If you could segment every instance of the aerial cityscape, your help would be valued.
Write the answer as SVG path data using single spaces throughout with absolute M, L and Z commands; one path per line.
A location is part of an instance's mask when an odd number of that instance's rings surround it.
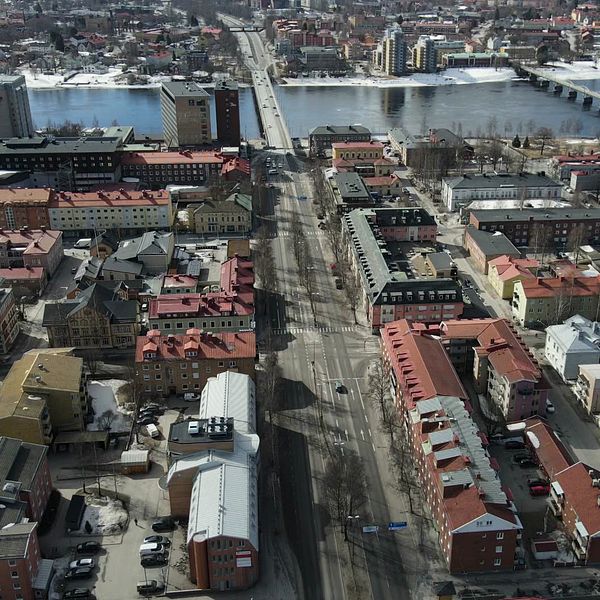
M 112 3 L 80 0 L 8 0 L 0 5 L 0 600 L 131 600 L 142 597 L 265 600 L 558 600 L 600 597 L 600 1 L 554 0 L 420 0 L 179 0 Z

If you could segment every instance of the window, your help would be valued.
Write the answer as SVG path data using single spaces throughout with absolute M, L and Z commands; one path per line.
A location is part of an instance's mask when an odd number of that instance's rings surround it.
M 496 536 L 496 539 L 499 540 L 503 540 L 504 538 L 504 532 L 498 532 Z
M 11 571 L 11 577 L 14 578 L 18 578 L 19 576 L 18 571 Z
M 17 565 L 17 561 L 15 560 L 9 560 L 8 562 L 9 566 L 13 567 Z
M 495 551 L 497 553 L 502 553 L 503 549 L 503 546 L 496 546 Z
M 494 561 L 494 566 L 501 566 L 501 559 L 499 558 L 495 558 Z

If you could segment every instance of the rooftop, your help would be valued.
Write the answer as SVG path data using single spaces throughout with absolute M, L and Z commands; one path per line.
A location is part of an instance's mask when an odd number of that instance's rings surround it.
M 147 205 L 170 205 L 170 198 L 167 190 L 151 191 L 146 190 L 134 191 L 128 191 L 124 190 L 115 192 L 60 192 L 53 197 L 48 206 L 49 209 L 61 208 L 59 209 L 74 208 L 95 207 L 99 206 L 110 207 L 134 206 Z
M 512 221 L 516 222 L 531 221 L 570 221 L 593 220 L 600 220 L 600 208 L 548 208 L 543 210 L 535 209 L 520 208 L 500 210 L 476 210 L 471 212 L 471 218 L 481 223 L 494 223 L 500 221 Z
M 55 192 L 50 188 L 2 188 L 0 191 L 0 204 L 27 204 L 43 206 L 47 205 Z
M 131 152 L 123 154 L 121 164 L 126 165 L 188 164 L 223 164 L 227 159 L 216 151 L 206 151 L 202 152 L 194 151 L 180 151 L 178 152 Z
M 600 356 L 600 323 L 592 321 L 580 315 L 575 315 L 565 320 L 563 324 L 552 325 L 546 328 L 546 335 L 554 340 L 557 345 L 561 347 L 563 351 L 574 352 L 591 352 L 596 355 Z
M 199 96 L 208 98 L 209 94 L 196 82 L 172 81 L 166 82 L 162 81 L 162 89 L 167 91 L 174 96 L 178 97 L 182 96 L 187 97 L 197 97 Z
M 546 421 L 538 417 L 533 417 L 526 420 L 525 436 L 535 450 L 538 459 L 550 478 L 554 478 L 559 473 L 570 466 L 575 462 L 566 447 Z
M 485 173 L 483 174 L 473 174 L 452 178 L 444 178 L 444 183 L 454 190 L 461 189 L 477 189 L 486 188 L 490 189 L 503 188 L 534 187 L 555 187 L 562 188 L 562 184 L 543 174 L 525 173 L 512 174 L 506 173 L 497 173 L 489 174 Z
M 0 155 L 12 154 L 21 155 L 52 154 L 60 155 L 65 154 L 99 154 L 116 153 L 122 145 L 122 137 L 94 137 L 90 136 L 80 137 L 41 137 L 11 138 L 0 141 Z
M 465 235 L 468 235 L 476 244 L 482 253 L 486 256 L 508 255 L 509 256 L 518 257 L 522 254 L 502 232 L 491 232 L 480 230 L 470 225 L 467 226 Z M 480 212 L 493 212 L 491 211 L 477 211 Z
M 310 133 L 309 136 L 322 135 L 370 135 L 370 130 L 361 125 L 344 125 L 340 126 L 334 125 L 324 125 L 315 127 Z
M 370 194 L 366 187 L 362 177 L 358 174 L 354 172 L 344 172 L 335 174 L 334 179 L 342 199 L 355 199 L 370 198 Z
M 19 488 L 25 491 L 31 490 L 32 483 L 48 450 L 46 446 L 24 442 L 20 440 L 6 437 L 0 437 L 0 498 L 5 497 L 4 495 L 7 491 L 5 486 L 6 482 L 18 482 Z
M 0 529 L 0 559 L 4 560 L 13 559 L 26 558 L 31 537 L 38 523 L 34 522 L 13 524 Z
M 233 441 L 234 431 L 234 419 L 214 415 L 209 418 L 191 419 L 187 419 L 175 422 L 170 425 L 168 440 L 177 444 L 189 444 L 193 446 L 197 444 L 213 444 Z
M 529 280 L 525 280 L 521 281 L 517 284 L 519 287 L 515 289 L 515 293 L 522 293 L 527 299 L 540 298 L 553 298 L 561 294 L 566 293 L 570 297 L 577 296 L 581 297 L 590 296 L 596 296 L 600 294 L 600 276 L 586 277 L 587 276 L 544 278 L 539 277 Z

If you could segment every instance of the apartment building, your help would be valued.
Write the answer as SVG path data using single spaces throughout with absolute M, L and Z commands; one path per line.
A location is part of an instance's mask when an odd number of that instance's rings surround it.
M 5 286 L 10 288 L 17 299 L 25 297 L 40 297 L 47 285 L 48 281 L 47 274 L 43 267 L 12 267 L 0 268 L 0 278 Z
M 52 481 L 47 458 L 47 446 L 25 442 L 21 440 L 8 437 L 0 437 L 0 463 L 3 467 L 0 471 L 0 498 L 3 503 L 25 503 L 24 516 L 33 521 L 39 521 L 42 517 L 52 490 Z
M 435 220 L 423 209 L 376 208 L 355 210 L 345 215 L 342 221 L 342 232 L 353 269 L 361 282 L 362 300 L 359 310 L 364 310 L 374 332 L 379 330 L 384 323 L 405 318 L 411 321 L 429 323 L 459 317 L 463 312 L 462 292 L 457 282 L 452 279 L 424 278 L 415 278 L 400 269 L 399 257 L 389 242 L 406 241 L 434 241 L 438 230 Z
M 533 355 L 507 320 L 494 318 L 458 321 L 450 320 L 441 323 L 438 334 L 447 350 L 454 365 L 459 372 L 470 372 L 473 376 L 475 388 L 478 393 L 485 393 L 491 402 L 490 408 L 493 414 L 494 420 L 515 421 L 539 414 L 545 417 L 546 411 L 546 402 L 550 387 Z M 430 326 L 427 331 L 434 333 L 436 326 Z
M 111 136 L 91 136 L 72 138 L 42 136 L 6 138 L 0 142 L 0 169 L 12 171 L 28 171 L 34 187 L 86 191 L 101 185 L 113 184 L 121 180 L 121 153 L 123 146 L 123 137 L 119 135 Z
M 252 199 L 250 195 L 235 192 L 223 200 L 206 199 L 199 204 L 189 205 L 188 211 L 190 227 L 199 235 L 226 235 L 230 234 L 246 235 L 251 232 L 253 224 L 253 214 Z
M 465 174 L 459 177 L 443 178 L 442 182 L 441 199 L 450 212 L 454 212 L 476 200 L 480 201 L 485 200 L 493 201 L 509 199 L 526 201 L 530 199 L 560 199 L 562 191 L 562 184 L 541 173 L 520 173 L 516 174 L 502 173 L 492 174 L 484 173 L 482 174 Z
M 470 211 L 469 222 L 475 229 L 491 232 L 501 231 L 514 244 L 518 246 L 543 247 L 547 249 L 564 249 L 572 237 L 574 231 L 584 233 L 580 238 L 582 244 L 595 244 L 600 242 L 600 209 L 567 207 L 569 208 L 544 208 L 543 210 L 526 208 L 479 210 Z
M 191 328 L 197 328 L 206 331 L 242 331 L 254 328 L 254 277 L 253 264 L 250 260 L 235 256 L 221 264 L 219 282 L 220 292 L 166 294 L 150 300 L 148 318 L 151 329 L 167 333 L 182 333 Z
M 209 180 L 218 176 L 221 172 L 224 164 L 228 162 L 227 158 L 217 152 L 211 151 L 199 151 L 183 150 L 179 152 L 128 152 L 122 154 L 122 165 L 123 177 L 134 178 L 138 179 L 151 189 L 157 189 L 164 188 L 168 185 L 205 185 Z
M 88 412 L 88 406 L 82 359 L 71 355 L 69 349 L 30 350 L 23 357 L 12 364 L 0 390 L 0 435 L 17 438 L 31 444 L 50 444 L 59 431 L 83 431 L 85 427 L 85 418 Z
M 371 133 L 369 129 L 360 125 L 350 125 L 342 126 L 325 125 L 314 128 L 309 134 L 309 151 L 311 156 L 324 156 L 324 153 L 331 148 L 333 143 L 338 142 L 367 142 L 371 140 Z
M 406 67 L 408 56 L 408 49 L 406 40 L 403 32 L 400 27 L 393 27 L 386 30 L 381 42 L 382 62 L 381 68 L 385 74 L 393 76 L 400 76 L 406 73 Z
M 600 364 L 583 364 L 579 366 L 579 371 L 574 390 L 576 397 L 585 409 L 591 415 L 597 415 L 600 411 Z
M 187 82 L 171 81 L 162 83 L 160 95 L 161 112 L 165 142 L 169 148 L 206 145 L 212 143 L 209 95 L 197 82 Z
M 384 146 L 382 142 L 377 142 L 372 140 L 367 142 L 359 141 L 335 142 L 331 144 L 332 152 L 332 160 L 341 159 L 351 160 L 372 159 L 379 159 L 383 158 L 383 152 Z
M 239 90 L 236 82 L 223 80 L 216 83 L 214 90 L 214 99 L 216 116 L 217 138 L 221 145 L 231 147 L 239 147 L 241 138 L 240 127 L 239 104 Z
M 519 548 L 522 526 L 513 504 L 507 496 L 487 450 L 487 440 L 470 416 L 467 394 L 439 338 L 429 335 L 422 325 L 402 320 L 385 325 L 381 332 L 383 357 L 389 369 L 397 407 L 408 429 L 412 454 L 424 495 L 438 533 L 441 552 L 451 573 L 465 573 L 513 570 Z
M 5 269 L 10 268 L 29 267 L 42 268 L 48 276 L 52 276 L 58 267 L 64 255 L 62 241 L 62 232 L 44 229 L 40 230 L 34 230 L 24 227 L 18 230 L 0 228 L 0 268 Z
M 437 69 L 437 50 L 434 38 L 425 34 L 424 36 L 420 36 L 416 44 L 412 50 L 412 60 L 413 66 L 416 70 L 429 73 L 435 73 Z
M 580 365 L 600 364 L 600 323 L 592 321 L 580 315 L 575 315 L 565 320 L 562 324 L 553 325 L 546 328 L 546 338 L 544 351 L 546 360 L 559 374 L 565 382 L 577 379 Z
M 600 171 L 600 153 L 592 153 L 585 155 L 570 154 L 564 155 L 559 155 L 552 157 L 552 161 L 553 172 L 558 179 L 565 180 L 570 180 L 572 173 L 578 171 L 595 172 Z
M 170 229 L 174 217 L 169 193 L 165 190 L 153 191 L 141 190 L 143 191 L 92 192 L 84 193 L 60 192 L 50 201 L 48 209 L 51 229 L 62 231 L 71 236 L 79 235 L 93 237 L 98 231 L 109 229 L 119 230 L 122 234 L 139 233 L 140 229 L 147 230 Z
M 95 283 L 83 290 L 74 298 L 59 302 L 47 303 L 44 308 L 43 325 L 47 328 L 50 347 L 101 348 L 134 348 L 140 329 L 137 300 L 126 300 L 126 292 L 120 282 L 116 282 L 112 287 Z
M 31 136 L 34 132 L 33 123 L 31 115 L 27 87 L 24 75 L 2 75 L 0 78 L 0 139 Z
M 515 282 L 535 278 L 538 269 L 541 265 L 536 259 L 516 258 L 507 255 L 503 255 L 488 262 L 488 280 L 491 285 L 500 298 L 504 299 L 511 300 L 513 296 Z
M 552 278 L 544 278 L 538 277 L 532 280 L 524 280 L 515 283 L 512 304 L 513 318 L 523 326 L 549 325 L 559 323 L 570 315 L 578 314 L 592 321 L 597 321 L 600 313 L 600 276 L 593 277 L 577 276 L 560 276 Z
M 15 302 L 15 298 L 11 289 L 7 288 L 0 288 L 0 354 L 7 354 L 12 348 L 19 332 L 18 310 Z
M 13 230 L 25 227 L 35 230 L 49 226 L 48 204 L 55 193 L 52 189 L 46 188 L 0 188 L 0 228 Z
M 242 373 L 254 378 L 254 366 L 256 350 L 255 332 L 237 332 L 206 333 L 194 328 L 182 334 L 161 335 L 158 330 L 150 330 L 146 336 L 138 337 L 135 356 L 136 366 L 136 377 L 146 397 L 164 397 L 174 394 L 183 394 L 190 391 L 200 391 L 204 386 L 208 378 L 228 370 Z
M 456 53 L 445 53 L 442 59 L 442 66 L 446 68 L 495 68 L 504 67 L 508 64 L 509 56 L 503 52 L 460 52 Z
M 0 531 L 0 584 L 3 596 L 8 600 L 31 600 L 44 599 L 49 597 L 51 581 L 55 574 L 54 561 L 42 558 L 37 535 L 37 522 L 19 522 L 10 524 Z
M 500 231 L 490 232 L 478 229 L 470 225 L 465 228 L 463 246 L 469 254 L 477 269 L 484 274 L 488 274 L 490 265 L 492 261 L 505 257 L 510 260 L 516 260 L 520 259 L 521 253 L 505 235 Z
M 163 277 L 160 292 L 161 295 L 170 294 L 193 294 L 197 292 L 199 283 L 198 278 L 194 276 L 182 275 L 167 275 Z

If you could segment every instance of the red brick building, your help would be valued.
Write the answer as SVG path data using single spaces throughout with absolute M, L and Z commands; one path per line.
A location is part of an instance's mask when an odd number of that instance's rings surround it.
M 397 407 L 408 429 L 415 464 L 418 470 L 422 490 L 439 535 L 440 548 L 451 573 L 463 573 L 513 570 L 522 527 L 515 509 L 504 491 L 495 466 L 486 450 L 487 440 L 470 416 L 471 408 L 462 384 L 440 340 L 429 334 L 426 327 L 403 320 L 388 324 L 381 331 L 384 360 L 388 366 L 396 394 Z
M 28 227 L 32 229 L 38 229 L 49 226 L 48 204 L 56 193 L 50 188 L 6 188 L 0 190 L 0 228 L 13 229 L 18 229 L 22 227 Z

